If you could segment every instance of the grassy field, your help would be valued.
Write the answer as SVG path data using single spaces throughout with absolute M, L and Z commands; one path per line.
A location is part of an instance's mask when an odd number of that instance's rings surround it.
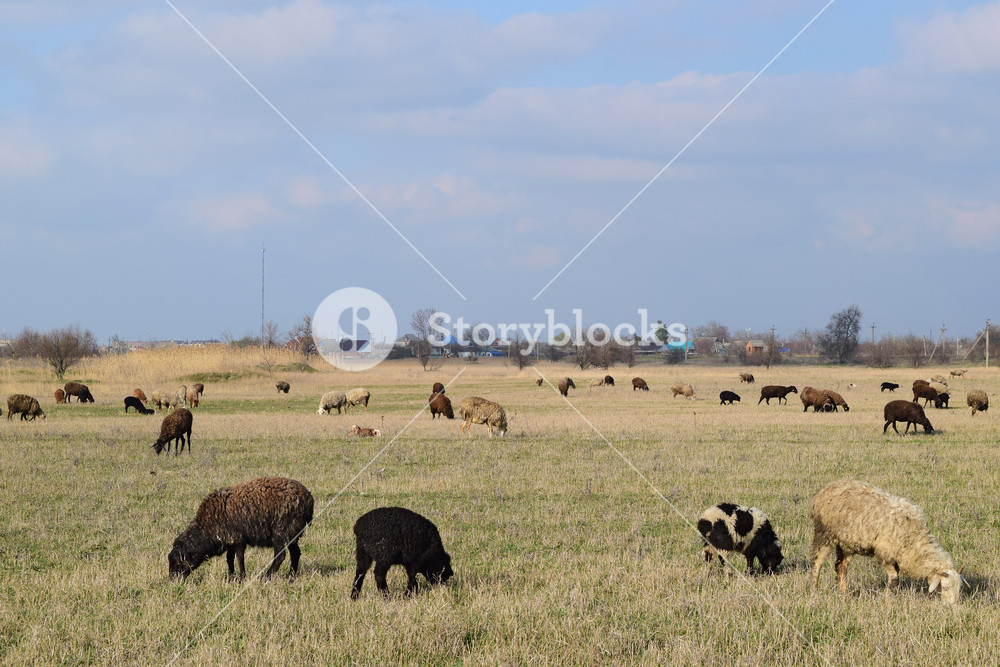
M 588 381 L 605 373 L 545 363 L 519 372 L 497 363 L 452 362 L 426 373 L 414 361 L 385 363 L 365 374 L 348 374 L 314 362 L 321 372 L 294 371 L 294 359 L 275 355 L 269 376 L 258 353 L 208 350 L 135 354 L 85 363 L 67 378 L 88 382 L 98 402 L 92 405 L 55 405 L 51 394 L 59 384 L 39 366 L 0 366 L 0 393 L 35 394 L 49 417 L 43 422 L 0 422 L 0 658 L 6 664 L 263 664 L 286 663 L 357 664 L 991 664 L 1000 649 L 998 427 L 993 411 L 971 418 L 964 400 L 967 388 L 984 388 L 996 401 L 1000 373 L 980 368 L 953 382 L 952 410 L 927 409 L 937 435 L 882 435 L 883 379 L 901 383 L 895 398 L 908 398 L 911 380 L 948 369 L 753 368 L 758 384 L 739 386 L 736 367 L 693 368 L 652 365 L 611 369 L 619 386 L 587 391 Z M 825 482 L 844 477 L 863 479 L 920 504 L 941 544 L 951 553 L 972 585 L 958 611 L 945 608 L 923 582 L 904 579 L 898 594 L 887 595 L 883 571 L 871 559 L 855 558 L 846 597 L 836 591 L 832 563 L 825 566 L 819 595 L 809 595 L 810 499 Z M 223 557 L 210 560 L 180 585 L 168 579 L 166 553 L 208 492 L 264 474 L 298 478 L 316 498 L 316 518 L 302 539 L 302 574 L 297 580 L 230 582 Z M 406 599 L 403 569 L 390 571 L 391 598 L 382 600 L 369 574 L 360 601 L 349 600 L 354 565 L 352 524 L 365 510 L 399 504 L 424 514 L 438 525 L 457 574 L 449 584 Z M 704 508 L 724 500 L 755 506 L 767 512 L 786 548 L 782 574 L 751 580 L 707 572 L 693 523 Z M 152 454 L 161 416 L 124 415 L 122 398 L 135 389 L 173 388 L 205 378 L 206 392 L 195 413 L 192 451 L 176 458 Z M 432 420 L 424 408 L 433 381 L 451 382 L 447 396 L 483 395 L 505 405 L 511 426 L 506 439 L 488 439 L 483 425 L 461 439 L 458 421 Z M 773 383 L 836 389 L 851 403 L 850 413 L 804 414 L 796 394 L 784 405 L 755 405 L 761 385 Z M 321 393 L 358 386 L 372 391 L 370 410 L 343 416 L 315 414 Z M 536 387 L 538 372 L 551 379 L 571 375 L 578 385 L 567 404 L 550 386 Z M 677 378 L 693 383 L 697 400 L 672 399 L 668 387 Z M 383 429 L 382 438 L 361 440 L 346 436 L 352 423 Z M 252 548 L 246 565 L 255 572 L 267 566 L 270 553 Z M 727 388 L 743 395 L 743 403 L 720 407 L 717 393 Z M 633 375 L 645 376 L 652 391 L 632 392 Z M 291 394 L 276 394 L 275 379 L 290 381 Z

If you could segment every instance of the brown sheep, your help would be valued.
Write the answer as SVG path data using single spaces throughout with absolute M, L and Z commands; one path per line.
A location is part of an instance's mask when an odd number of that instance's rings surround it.
M 356 424 L 350 429 L 350 434 L 359 437 L 379 437 L 381 434 L 380 430 L 371 428 L 363 428 Z
M 93 403 L 94 399 L 87 385 L 71 381 L 66 383 L 64 386 L 64 390 L 67 404 L 71 402 L 71 397 L 75 395 L 78 399 L 78 402 L 87 403 Z
M 574 383 L 572 379 L 568 377 L 564 377 L 559 381 L 558 385 L 558 389 L 561 395 L 565 397 L 568 396 L 568 390 L 571 388 L 576 388 Z
M 287 382 L 282 380 L 277 382 L 275 386 L 276 386 L 278 393 L 283 393 L 287 394 L 290 389 L 290 384 Z
M 62 404 L 66 402 L 66 395 L 63 389 L 56 389 L 54 393 L 54 397 L 57 404 Z
M 186 400 L 190 407 L 198 407 L 200 399 L 200 395 L 195 386 L 193 386 L 187 390 Z
M 138 399 L 144 404 L 146 404 L 148 399 L 144 393 L 141 389 L 138 388 L 133 391 L 133 396 Z
M 924 426 L 925 433 L 933 433 L 934 431 L 921 406 L 913 402 L 904 400 L 895 400 L 886 404 L 884 408 L 884 416 L 885 422 L 883 433 L 885 434 L 891 423 L 896 433 L 900 434 L 896 425 L 896 421 L 906 421 L 905 434 L 912 424 L 916 433 L 916 425 Z
M 536 386 L 542 386 L 543 382 L 543 378 L 539 378 L 536 382 Z
M 451 401 L 447 396 L 439 393 L 434 393 L 429 398 L 430 411 L 433 419 L 438 415 L 441 415 L 448 419 L 454 419 L 454 414 Z
M 645 380 L 640 377 L 635 377 L 632 381 L 633 390 L 642 389 L 640 390 L 649 391 L 649 388 Z
M 45 414 L 36 398 L 23 394 L 13 394 L 8 397 L 7 402 L 8 409 L 7 420 L 10 421 L 15 414 L 20 414 L 21 420 L 28 420 L 29 415 L 32 422 L 37 416 L 44 420 Z
M 607 386 L 615 386 L 615 382 L 613 377 L 607 374 L 604 378 L 604 385 Z
M 197 393 L 200 399 L 204 391 L 204 384 L 200 382 L 196 382 L 192 386 Z
M 800 398 L 804 407 L 803 412 L 807 412 L 809 407 L 813 407 L 814 412 L 825 411 L 832 411 L 836 406 L 834 400 L 826 392 L 807 386 L 801 391 Z
M 175 456 L 183 450 L 185 443 L 185 435 L 189 455 L 193 416 L 187 408 L 178 408 L 165 416 L 161 424 L 161 433 L 156 442 L 151 446 L 158 456 L 165 447 L 169 454 L 171 444 L 175 442 Z
M 822 390 L 832 401 L 834 405 L 834 411 L 837 411 L 837 407 L 843 408 L 844 412 L 849 412 L 849 406 L 840 394 L 831 390 Z
M 798 393 L 797 387 L 792 386 L 766 385 L 762 387 L 760 397 L 758 404 L 764 400 L 768 406 L 770 398 L 776 398 L 780 406 L 783 399 L 787 405 L 787 393 Z
M 912 391 L 913 391 L 913 402 L 917 404 L 920 398 L 925 399 L 925 407 L 929 402 L 937 400 L 938 392 L 928 384 L 914 384 Z
M 489 429 L 489 434 L 491 438 L 495 429 L 499 432 L 500 437 L 504 436 L 508 427 L 505 411 L 499 404 L 479 397 L 467 397 L 460 402 L 459 413 L 463 420 L 461 427 L 461 434 L 467 430 L 471 433 L 471 424 L 486 424 Z
M 677 382 L 671 386 L 672 397 L 674 398 L 678 395 L 682 395 L 688 398 L 694 398 L 694 389 L 689 383 Z
M 950 371 L 950 376 L 953 377 L 962 377 L 967 373 L 967 369 L 958 369 Z
M 741 383 L 745 382 L 746 383 L 754 383 L 755 379 L 752 373 L 745 372 L 741 372 L 739 375 L 739 379 Z
M 981 390 L 974 389 L 967 392 L 967 404 L 971 409 L 972 417 L 978 412 L 987 412 L 989 405 L 989 400 L 987 394 Z
M 445 385 L 439 382 L 435 382 L 432 387 L 432 392 L 436 394 L 445 394 Z

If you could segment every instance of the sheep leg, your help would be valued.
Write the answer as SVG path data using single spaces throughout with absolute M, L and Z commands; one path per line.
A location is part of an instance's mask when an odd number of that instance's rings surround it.
M 846 555 L 842 548 L 839 545 L 836 550 L 836 559 L 835 567 L 837 574 L 838 584 L 842 592 L 847 592 L 847 582 L 846 577 L 851 557 L 850 555 Z
M 275 546 L 274 549 L 275 554 L 271 564 L 264 576 L 269 577 L 276 573 L 283 561 L 284 561 L 286 548 L 284 539 L 279 539 L 278 541 L 281 546 Z
M 811 588 L 815 591 L 818 587 L 818 583 L 820 571 L 824 563 L 832 550 L 832 545 L 826 544 L 820 545 L 814 544 L 813 548 L 814 552 L 812 572 L 812 583 Z
M 407 569 L 408 580 L 407 585 L 407 596 L 412 596 L 418 593 L 418 584 L 416 576 L 418 573 L 418 566 L 415 562 L 406 567 Z
M 899 569 L 897 563 L 881 563 L 882 567 L 885 571 L 888 577 L 888 581 L 887 590 L 890 592 L 894 592 L 898 590 L 899 584 Z
M 228 576 L 231 580 L 235 578 L 235 570 L 234 563 L 237 547 L 235 546 L 231 546 L 226 549 L 226 554 L 228 569 Z
M 288 545 L 288 550 L 290 557 L 290 570 L 293 577 L 298 573 L 299 562 L 301 550 L 297 543 L 297 539 Z
M 352 589 L 351 596 L 352 600 L 357 599 L 367 571 L 372 563 L 372 558 L 358 546 L 356 554 L 356 573 Z
M 389 594 L 386 578 L 391 562 L 390 564 L 382 563 L 375 563 L 374 573 L 377 589 L 387 598 Z

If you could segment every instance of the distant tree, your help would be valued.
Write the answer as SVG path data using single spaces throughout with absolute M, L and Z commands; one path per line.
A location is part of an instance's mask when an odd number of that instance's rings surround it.
M 313 337 L 312 324 L 312 315 L 306 314 L 298 323 L 291 328 L 287 334 L 288 339 L 295 351 L 307 358 L 317 354 L 317 348 Z
M 884 369 L 890 368 L 894 365 L 894 361 L 896 342 L 890 337 L 883 337 L 879 342 L 874 345 L 869 344 L 868 349 L 869 364 L 873 367 Z
M 24 328 L 9 344 L 12 356 L 16 358 L 22 358 L 37 357 L 41 356 L 42 339 L 43 335 L 37 331 L 30 328 Z
M 910 334 L 898 340 L 897 346 L 898 353 L 906 359 L 911 364 L 913 368 L 918 368 L 924 365 L 926 360 L 926 346 L 924 338 Z
M 694 327 L 691 334 L 696 338 L 718 338 L 721 342 L 730 340 L 730 332 L 729 327 L 713 320 L 704 325 Z
M 40 357 L 50 365 L 60 381 L 64 380 L 65 372 L 84 358 L 98 353 L 98 347 L 94 335 L 88 330 L 82 329 L 76 324 L 59 329 L 55 329 L 41 336 L 38 352 Z
M 432 347 L 433 334 L 430 321 L 432 316 L 437 310 L 432 307 L 416 310 L 411 317 L 411 328 L 419 339 L 413 344 L 414 355 L 418 360 L 424 371 L 433 370 L 434 366 L 431 362 L 433 346 Z
M 824 355 L 828 358 L 843 364 L 850 361 L 858 347 L 861 318 L 862 314 L 860 308 L 856 305 L 852 305 L 832 315 L 825 329 L 817 338 L 817 343 Z
M 278 347 L 282 345 L 280 329 L 278 323 L 272 320 L 268 320 L 265 324 L 261 334 L 261 339 L 262 347 L 271 348 Z
M 506 362 L 520 370 L 522 370 L 533 363 L 532 353 L 527 352 L 528 342 L 522 338 L 520 332 L 516 332 L 508 348 L 508 357 Z

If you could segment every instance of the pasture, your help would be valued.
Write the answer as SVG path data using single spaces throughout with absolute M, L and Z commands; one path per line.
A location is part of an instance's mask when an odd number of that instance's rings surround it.
M 7 664 L 271 664 L 964 664 L 993 662 L 1000 645 L 1000 511 L 999 406 L 972 419 L 964 403 L 967 388 L 982 388 L 996 401 L 1000 372 L 980 367 L 953 381 L 952 409 L 926 409 L 936 435 L 882 435 L 882 405 L 894 398 L 909 399 L 911 381 L 949 368 L 771 367 L 637 365 L 610 369 L 618 386 L 586 389 L 604 370 L 543 363 L 519 372 L 498 362 L 450 361 L 434 372 L 423 372 L 415 361 L 387 362 L 366 373 L 350 374 L 313 361 L 320 372 L 300 373 L 278 352 L 262 369 L 259 351 L 179 350 L 87 361 L 66 376 L 90 385 L 96 404 L 54 405 L 56 382 L 43 368 L 13 363 L 0 368 L 0 392 L 34 394 L 48 415 L 44 422 L 0 421 L 0 660 Z M 944 607 L 923 582 L 904 579 L 898 593 L 887 595 L 884 573 L 871 558 L 854 558 L 846 597 L 838 592 L 831 563 L 823 570 L 819 595 L 810 596 L 811 497 L 825 482 L 846 477 L 864 480 L 921 505 L 936 536 L 972 584 L 957 612 Z M 316 517 L 302 539 L 301 576 L 288 582 L 286 562 L 271 581 L 227 581 L 225 557 L 210 559 L 181 584 L 168 579 L 166 553 L 208 492 L 261 475 L 288 476 L 303 482 L 316 499 Z M 403 568 L 389 571 L 390 599 L 379 596 L 369 574 L 358 601 L 349 600 L 354 570 L 353 521 L 370 509 L 388 504 L 412 508 L 437 524 L 456 573 L 450 584 L 406 598 Z M 725 500 L 758 507 L 767 512 L 785 548 L 781 575 L 751 579 L 708 572 L 694 523 L 704 508 Z M 124 415 L 122 399 L 135 389 L 175 388 L 201 379 L 207 387 L 194 417 L 191 453 L 156 457 L 152 451 L 162 416 Z M 506 439 L 488 439 L 484 425 L 459 438 L 459 420 L 432 420 L 425 408 L 433 381 L 447 382 L 451 401 L 478 394 L 503 404 L 510 422 Z M 755 405 L 765 383 L 835 389 L 850 403 L 851 412 L 804 414 L 797 394 L 784 405 Z M 315 414 L 324 391 L 368 387 L 371 408 L 339 416 Z M 566 403 L 551 385 L 536 386 L 537 371 L 553 382 L 568 374 L 577 384 Z M 270 551 L 247 549 L 247 571 L 259 572 L 269 563 Z M 692 383 L 697 399 L 670 398 L 674 379 Z M 352 424 L 382 429 L 382 438 L 358 439 L 347 435 Z M 718 393 L 726 388 L 742 395 L 742 403 L 720 407 Z M 894 396 L 877 390 L 883 379 L 901 384 Z M 650 392 L 632 391 L 634 374 L 648 380 Z M 756 385 L 738 383 L 741 369 L 754 372 Z M 290 394 L 277 394 L 276 379 L 291 382 Z

